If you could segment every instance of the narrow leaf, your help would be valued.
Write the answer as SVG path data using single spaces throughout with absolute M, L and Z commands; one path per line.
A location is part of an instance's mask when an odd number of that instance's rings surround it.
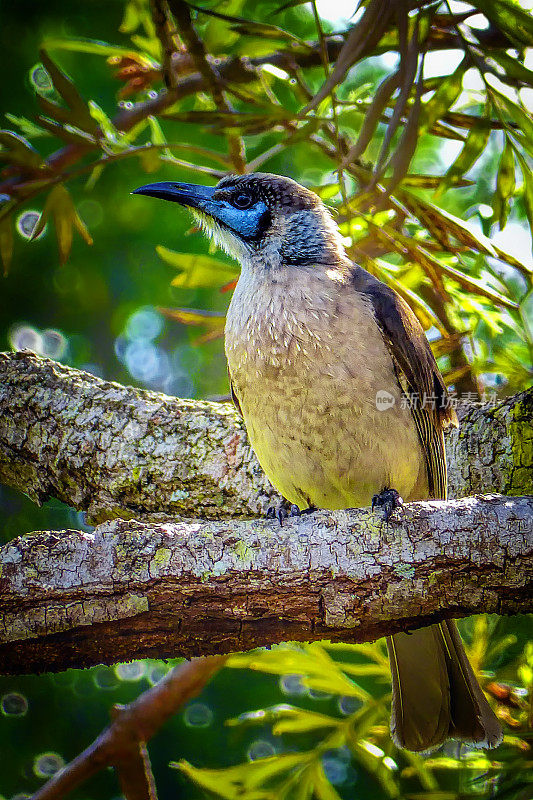
M 0 149 L 0 160 L 2 160 L 17 164 L 24 167 L 37 168 L 43 167 L 43 161 L 40 155 L 30 144 L 25 138 L 11 131 L 5 130 L 0 130 L 0 143 L 5 149 Z
M 432 125 L 442 118 L 445 114 L 457 100 L 462 91 L 462 78 L 469 64 L 468 60 L 465 58 L 457 68 L 454 73 L 445 79 L 428 102 L 423 105 L 420 116 L 419 136 L 424 135 Z
M 268 781 L 292 770 L 301 765 L 309 756 L 305 753 L 288 753 L 260 759 L 224 769 L 199 769 L 194 767 L 186 761 L 174 762 L 169 765 L 179 769 L 184 773 L 200 787 L 217 795 L 227 800 L 237 800 L 253 790 L 263 786 Z M 253 796 L 267 798 L 267 792 L 263 794 Z
M 67 39 L 55 38 L 50 38 L 44 41 L 43 46 L 44 50 L 53 49 L 59 49 L 76 52 L 107 56 L 121 56 L 133 58 L 140 63 L 149 67 L 153 67 L 157 66 L 155 61 L 149 59 L 144 55 L 135 50 L 117 45 L 97 40 L 78 38 Z
M 514 193 L 515 187 L 515 162 L 513 148 L 507 136 L 506 135 L 504 147 L 500 160 L 498 169 L 496 185 L 496 190 L 493 207 L 494 211 L 494 216 L 498 222 L 500 230 L 504 228 L 506 224 L 509 211 L 509 202 Z
M 86 110 L 86 105 L 83 99 L 79 93 L 74 83 L 53 61 L 43 48 L 40 52 L 40 57 L 43 65 L 50 76 L 56 90 L 70 108 L 74 110 Z
M 172 280 L 172 285 L 182 288 L 208 288 L 219 287 L 233 280 L 238 273 L 238 269 L 227 263 L 209 256 L 178 253 L 162 246 L 156 246 L 156 252 L 165 262 L 180 270 L 180 274 Z
M 67 261 L 71 248 L 73 227 L 75 227 L 85 240 L 87 244 L 92 244 L 92 239 L 83 222 L 78 215 L 69 192 L 63 185 L 59 184 L 53 187 L 49 193 L 39 220 L 33 231 L 31 239 L 35 240 L 44 229 L 47 221 L 52 217 L 55 228 L 61 265 Z
M 511 40 L 519 45 L 533 46 L 533 18 L 529 12 L 521 8 L 517 3 L 512 0 L 477 0 L 476 6 L 494 25 L 498 29 L 507 35 Z
M 517 150 L 516 155 L 518 159 L 523 179 L 523 200 L 526 213 L 528 219 L 531 237 L 533 237 L 533 176 L 529 165 L 521 154 Z
M 481 127 L 477 128 L 473 127 L 469 132 L 467 138 L 463 147 L 453 164 L 449 168 L 441 182 L 435 194 L 436 198 L 440 197 L 446 190 L 452 186 L 458 185 L 462 177 L 475 163 L 484 151 L 487 145 L 490 134 L 490 129 Z

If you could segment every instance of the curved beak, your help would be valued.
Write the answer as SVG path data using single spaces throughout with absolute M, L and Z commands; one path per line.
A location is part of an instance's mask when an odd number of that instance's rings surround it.
M 146 185 L 134 190 L 131 194 L 140 194 L 163 199 L 179 203 L 182 205 L 203 210 L 212 199 L 215 189 L 216 188 L 199 185 L 182 183 L 166 182 L 161 182 Z

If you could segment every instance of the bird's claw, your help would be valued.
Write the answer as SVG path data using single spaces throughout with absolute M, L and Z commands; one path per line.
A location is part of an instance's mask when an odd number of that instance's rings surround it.
M 266 519 L 277 519 L 281 527 L 283 524 L 283 520 L 289 517 L 297 517 L 301 515 L 300 508 L 296 505 L 284 499 L 281 501 L 271 505 L 267 508 L 266 515 Z
M 395 489 L 389 488 L 384 488 L 381 492 L 373 496 L 372 501 L 372 512 L 376 508 L 381 508 L 383 511 L 385 522 L 389 522 L 389 520 L 396 508 L 403 508 L 403 501 L 399 493 Z

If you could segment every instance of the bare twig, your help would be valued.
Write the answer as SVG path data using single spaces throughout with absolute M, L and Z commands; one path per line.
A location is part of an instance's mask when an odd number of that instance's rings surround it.
M 127 706 L 115 706 L 111 711 L 112 722 L 90 746 L 59 772 L 34 794 L 32 800 L 60 800 L 90 777 L 103 769 L 112 766 L 117 771 L 126 800 L 152 800 L 156 795 L 146 744 L 166 721 L 189 699 L 198 695 L 208 681 L 224 664 L 225 656 L 213 656 L 192 660 L 174 668 L 155 685 L 143 693 L 134 701 Z
M 183 0 L 169 0 L 170 6 L 175 17 L 180 35 L 194 61 L 199 72 L 203 78 L 219 110 L 225 112 L 231 112 L 233 108 L 225 96 L 223 89 L 223 83 L 218 72 L 211 62 L 202 40 L 197 34 L 192 22 L 188 3 Z M 231 130 L 228 134 L 229 153 L 236 172 L 241 174 L 246 171 L 245 149 L 242 137 Z

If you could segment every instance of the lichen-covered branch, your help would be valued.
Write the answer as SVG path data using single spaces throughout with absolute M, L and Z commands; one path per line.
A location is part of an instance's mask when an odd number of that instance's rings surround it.
M 27 493 L 37 503 L 53 496 L 79 509 L 87 510 L 90 521 L 155 514 L 197 516 L 215 518 L 250 515 L 260 513 L 273 490 L 260 468 L 248 443 L 243 423 L 230 404 L 183 400 L 103 381 L 94 376 L 24 351 L 13 354 L 0 354 L 0 481 Z
M 117 520 L 103 524 L 90 534 L 77 531 L 38 532 L 11 541 L 0 552 L 0 672 L 31 672 L 114 662 L 137 657 L 193 656 L 238 651 L 282 641 L 325 639 L 360 642 L 446 618 L 481 612 L 513 613 L 533 611 L 533 497 L 476 496 L 459 500 L 407 504 L 388 524 L 367 510 L 320 512 L 289 520 L 281 527 L 275 521 L 184 521 L 159 523 Z
M 193 516 L 214 519 L 260 515 L 274 493 L 249 446 L 242 420 L 229 404 L 177 399 L 104 381 L 86 373 L 25 352 L 0 354 L 0 480 L 26 493 L 38 503 L 52 496 L 86 512 L 93 522 L 119 517 Z M 491 406 L 471 409 L 464 414 L 460 430 L 448 436 L 450 496 L 455 497 L 482 491 L 516 495 L 533 493 L 533 389 Z

